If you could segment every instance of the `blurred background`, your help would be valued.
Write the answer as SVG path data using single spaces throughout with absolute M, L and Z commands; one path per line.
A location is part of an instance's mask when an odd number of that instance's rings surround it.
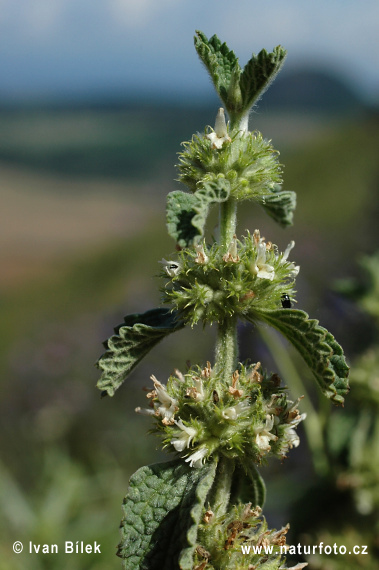
M 1 380 L 0 427 L 0 566 L 2 570 L 68 568 L 68 555 L 13 554 L 13 541 L 64 545 L 65 540 L 102 543 L 102 554 L 69 556 L 70 570 L 120 568 L 120 561 L 115 557 L 122 500 L 131 474 L 140 466 L 163 459 L 154 437 L 144 437 L 151 424 L 133 410 L 144 403 L 143 388 L 153 372 L 162 382 L 177 367 L 183 370 L 187 360 L 200 364 L 212 359 L 213 330 L 184 331 L 166 340 L 146 358 L 115 397 L 101 400 L 95 385 L 99 374 L 93 365 L 102 352 L 102 344 L 127 313 L 142 312 L 159 305 L 158 259 L 169 257 L 175 247 L 165 230 L 165 195 L 177 188 L 175 166 L 181 143 L 213 123 L 219 104 L 193 47 L 193 35 L 197 28 L 209 36 L 215 33 L 238 54 L 242 66 L 254 52 L 280 44 L 289 51 L 284 71 L 259 103 L 250 118 L 250 130 L 259 130 L 280 150 L 284 171 L 284 189 L 296 190 L 298 199 L 294 228 L 278 229 L 258 206 L 244 207 L 239 219 L 239 231 L 258 229 L 282 251 L 293 238 L 297 244 L 291 257 L 299 266 L 297 307 L 307 311 L 335 334 L 352 362 L 375 337 L 373 322 L 363 311 L 331 291 L 335 279 L 361 275 L 356 259 L 377 250 L 379 116 L 379 5 L 376 1 L 322 0 L 316 3 L 242 0 L 238 2 L 149 0 L 0 0 L 0 193 L 1 197 L 0 252 L 0 358 Z M 270 526 L 282 527 L 291 515 L 291 507 L 318 478 L 302 431 L 302 445 L 291 453 L 284 466 L 273 462 L 261 472 L 268 483 L 267 515 Z M 241 358 L 259 359 L 271 371 L 278 370 L 260 336 L 248 327 L 241 327 Z M 309 374 L 294 355 L 294 365 L 306 384 Z M 318 392 L 309 385 L 310 398 L 317 402 Z M 304 501 L 301 508 L 311 518 Z

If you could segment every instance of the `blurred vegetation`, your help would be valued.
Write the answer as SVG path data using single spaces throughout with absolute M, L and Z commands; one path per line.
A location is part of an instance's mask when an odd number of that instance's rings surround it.
M 133 235 L 108 238 L 75 252 L 50 258 L 43 272 L 27 272 L 21 283 L 5 280 L 0 292 L 0 367 L 2 374 L 2 397 L 0 405 L 0 438 L 2 453 L 0 468 L 0 559 L 3 570 L 79 568 L 119 568 L 115 555 L 122 498 L 126 491 L 129 476 L 141 465 L 163 459 L 155 449 L 154 437 L 144 437 L 150 423 L 134 413 L 134 408 L 143 402 L 142 386 L 148 385 L 152 372 L 163 381 L 175 367 L 184 369 L 187 360 L 200 363 L 212 359 L 213 329 L 183 331 L 163 343 L 149 355 L 114 399 L 102 399 L 94 387 L 98 376 L 93 364 L 101 353 L 101 343 L 124 314 L 146 310 L 158 305 L 157 260 L 169 256 L 175 245 L 167 236 L 164 225 L 164 195 L 176 187 L 174 165 L 180 142 L 213 122 L 217 108 L 158 108 L 142 105 L 118 109 L 3 109 L 0 113 L 0 181 L 12 192 L 12 172 L 31 173 L 41 184 L 33 190 L 42 204 L 38 223 L 44 225 L 43 195 L 54 190 L 51 180 L 67 181 L 67 193 L 75 207 L 76 194 L 71 190 L 72 179 L 97 180 L 96 193 L 107 197 L 108 186 L 116 179 L 121 182 L 119 194 L 111 196 L 117 205 L 135 199 L 142 207 L 145 201 L 157 214 L 140 223 Z M 374 328 L 363 312 L 326 289 L 338 277 L 361 274 L 354 262 L 361 252 L 371 253 L 377 248 L 379 120 L 375 111 L 359 111 L 359 116 L 272 114 L 265 110 L 254 115 L 252 123 L 281 150 L 281 160 L 285 165 L 285 188 L 297 191 L 298 203 L 294 228 L 282 231 L 256 210 L 240 212 L 240 226 L 254 231 L 257 219 L 264 219 L 263 235 L 283 249 L 291 239 L 295 239 L 294 259 L 300 264 L 298 307 L 307 310 L 333 332 L 352 358 L 374 340 Z M 316 479 L 303 437 L 302 445 L 292 453 L 284 466 L 270 465 L 268 519 L 271 527 L 286 523 L 291 503 Z M 59 544 L 60 555 L 13 554 L 13 541 Z M 269 353 L 252 328 L 246 327 L 240 329 L 242 353 L 255 343 L 257 357 L 274 369 Z M 101 555 L 62 555 L 65 540 L 101 543 Z M 11 238 L 5 243 L 8 254 L 18 244 Z M 20 199 L 18 214 L 30 215 Z M 303 504 L 306 515 L 310 517 L 310 504 Z M 89 203 L 97 197 L 85 190 Z M 288 494 L 283 498 L 283 480 Z M 302 374 L 301 363 L 295 363 Z

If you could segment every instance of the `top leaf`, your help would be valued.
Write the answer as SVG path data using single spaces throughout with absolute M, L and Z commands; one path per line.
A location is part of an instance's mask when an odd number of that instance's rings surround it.
M 195 38 L 195 47 L 200 58 L 208 70 L 217 91 L 220 97 L 225 104 L 228 111 L 231 111 L 237 102 L 229 92 L 231 84 L 238 84 L 241 71 L 238 60 L 233 51 L 229 50 L 225 42 L 223 44 L 215 34 L 208 40 L 204 33 L 197 31 Z
M 239 120 L 248 113 L 253 104 L 258 100 L 271 83 L 283 65 L 287 52 L 280 46 L 275 47 L 273 52 L 269 53 L 265 50 L 261 50 L 258 55 L 253 54 L 251 58 L 242 71 L 234 52 L 229 49 L 226 43 L 222 43 L 216 35 L 212 36 L 209 41 L 203 32 L 197 31 L 195 38 L 195 47 L 200 58 L 208 70 L 217 92 L 224 103 L 233 123 Z
M 258 55 L 253 54 L 251 58 L 244 68 L 240 80 L 240 84 L 244 107 L 249 108 L 259 99 L 273 81 L 283 65 L 287 52 L 280 45 L 274 48 L 273 52 L 269 53 L 264 49 L 260 51 Z

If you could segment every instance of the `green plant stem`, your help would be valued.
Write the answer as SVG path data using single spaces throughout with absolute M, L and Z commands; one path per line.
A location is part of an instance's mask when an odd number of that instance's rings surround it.
M 225 202 L 220 204 L 220 218 L 219 222 L 220 226 L 220 241 L 222 255 L 226 253 L 230 244 L 231 243 L 236 232 L 237 208 L 237 204 L 235 198 L 230 198 Z
M 218 463 L 215 481 L 211 491 L 210 502 L 211 507 L 216 516 L 222 516 L 227 512 L 230 496 L 233 475 L 235 467 L 234 460 L 221 456 Z
M 322 426 L 319 420 L 318 414 L 314 407 L 303 383 L 288 353 L 274 333 L 261 326 L 258 330 L 261 337 L 267 346 L 279 370 L 294 393 L 305 395 L 301 405 L 307 415 L 307 417 L 303 424 L 306 434 L 309 447 L 312 453 L 312 459 L 316 473 L 321 476 L 330 473 L 330 467 L 325 450 L 323 436 Z
M 219 324 L 215 350 L 215 372 L 221 376 L 224 382 L 230 383 L 232 375 L 236 367 L 238 354 L 237 331 L 237 319 L 234 315 L 225 319 Z M 236 229 L 236 219 L 237 205 L 235 199 L 231 198 L 220 205 L 220 237 L 221 255 L 227 253 L 229 246 L 233 239 Z

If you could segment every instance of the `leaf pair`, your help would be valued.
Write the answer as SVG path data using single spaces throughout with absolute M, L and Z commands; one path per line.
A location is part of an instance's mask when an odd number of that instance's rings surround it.
M 227 201 L 230 196 L 230 184 L 228 180 L 219 177 L 216 181 L 204 182 L 202 188 L 190 194 L 182 191 L 174 191 L 168 194 L 166 213 L 168 233 L 181 248 L 198 244 L 204 235 L 204 230 L 210 207 L 214 204 L 220 204 Z M 294 211 L 296 206 L 296 194 L 292 191 L 280 191 L 280 185 L 276 186 L 270 193 L 259 195 L 254 198 L 276 222 L 285 227 L 292 224 Z
M 224 103 L 233 123 L 244 115 L 248 113 L 253 104 L 259 99 L 269 86 L 283 65 L 287 52 L 280 46 L 275 47 L 273 52 L 269 53 L 265 50 L 260 51 L 258 55 L 253 54 L 251 58 L 242 70 L 233 51 L 228 48 L 226 43 L 222 43 L 216 35 L 212 36 L 209 40 L 200 30 L 195 37 L 195 47 L 200 58 L 209 72 L 216 89 L 221 99 Z
M 349 392 L 348 378 L 349 368 L 345 360 L 342 348 L 330 333 L 315 320 L 310 318 L 304 311 L 289 309 L 266 310 L 261 309 L 244 316 L 247 320 L 254 323 L 258 320 L 262 321 L 279 330 L 293 345 L 300 353 L 311 370 L 324 395 L 338 405 L 343 405 L 345 395 Z M 102 375 L 98 382 L 97 387 L 112 397 L 115 392 L 121 385 L 128 375 L 148 352 L 161 340 L 168 335 L 184 327 L 179 315 L 167 309 L 157 308 L 142 314 L 136 314 L 127 316 L 124 323 L 115 329 L 116 334 L 103 344 L 108 349 L 98 360 L 97 365 L 102 371 Z

